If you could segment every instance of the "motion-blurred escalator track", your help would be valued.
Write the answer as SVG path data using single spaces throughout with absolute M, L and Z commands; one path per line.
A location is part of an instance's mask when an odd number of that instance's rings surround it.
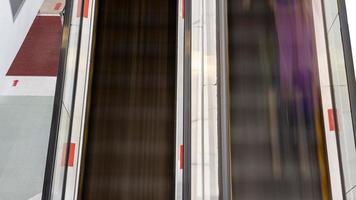
M 324 142 L 321 127 L 320 98 L 317 74 L 317 67 L 311 9 L 311 1 L 305 0 L 227 0 L 228 16 L 229 84 L 230 88 L 231 160 L 232 194 L 234 200 L 300 200 L 310 200 L 329 199 L 327 176 L 324 171 L 326 164 L 324 149 L 320 148 Z
M 101 199 L 130 200 L 163 200 L 174 199 L 175 115 L 176 93 L 176 74 L 177 0 L 107 0 L 98 2 L 98 7 L 93 69 L 91 78 L 92 84 L 90 89 L 89 116 L 87 121 L 85 149 L 81 174 L 80 198 L 97 200 Z

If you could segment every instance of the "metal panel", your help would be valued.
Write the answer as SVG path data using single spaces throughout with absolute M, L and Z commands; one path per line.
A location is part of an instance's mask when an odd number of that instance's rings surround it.
M 178 10 L 177 17 L 177 64 L 176 87 L 176 126 L 175 157 L 175 200 L 182 200 L 183 196 L 183 180 L 184 157 L 183 134 L 183 123 L 184 119 L 183 115 L 184 99 L 183 95 L 184 79 L 184 23 L 184 11 L 183 6 L 184 0 L 178 0 L 177 3 Z
M 220 169 L 219 167 L 220 175 L 220 199 L 225 200 L 231 200 L 231 168 L 230 161 L 231 163 L 230 139 L 229 104 L 229 86 L 228 53 L 228 48 L 227 43 L 228 39 L 227 12 L 227 4 L 226 0 L 217 0 L 217 52 L 218 74 L 218 82 L 217 80 L 218 88 L 218 131 L 220 138 L 220 157 Z
M 42 200 L 51 199 L 52 195 L 52 189 L 54 178 L 54 172 L 56 161 L 56 156 L 58 144 L 59 128 L 61 117 L 65 79 L 66 73 L 66 67 L 68 54 L 69 40 L 71 23 L 72 9 L 74 4 L 73 0 L 67 0 L 65 8 L 66 10 L 64 18 L 62 42 L 59 62 L 59 66 L 57 78 L 56 89 L 54 103 L 52 118 L 50 134 L 47 156 L 45 175 L 42 194 Z M 69 150 L 70 145 L 67 145 L 67 151 L 66 160 L 68 160 Z M 78 65 L 79 59 L 76 60 L 76 66 Z M 68 139 L 70 142 L 70 133 Z M 78 44 L 79 45 L 80 38 L 79 37 Z M 63 189 L 65 191 L 65 183 Z M 79 47 L 77 51 L 79 52 Z M 64 197 L 64 194 L 61 195 Z M 66 175 L 66 169 L 65 172 Z
M 16 18 L 16 17 L 21 9 L 23 4 L 24 4 L 25 0 L 9 0 L 10 4 L 13 17 L 14 21 Z
M 184 63 L 183 78 L 184 82 L 183 91 L 183 96 L 184 100 L 183 105 L 183 115 L 184 119 L 183 124 L 183 134 L 184 154 L 184 158 L 183 181 L 183 200 L 190 200 L 191 198 L 191 138 L 191 15 L 192 9 L 191 11 L 192 0 L 185 0 L 184 7 L 184 59 Z

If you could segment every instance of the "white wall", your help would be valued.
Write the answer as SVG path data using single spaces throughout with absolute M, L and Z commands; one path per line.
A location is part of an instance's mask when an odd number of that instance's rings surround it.
M 356 7 L 356 1 L 354 0 L 345 0 L 347 12 L 349 26 L 350 36 L 351 43 L 352 47 L 353 61 L 356 62 L 356 13 L 354 10 Z M 354 64 L 354 69 L 356 66 L 354 62 Z M 356 77 L 356 72 L 355 75 Z
M 0 0 L 0 77 L 3 78 L 14 59 L 22 44 L 44 0 L 26 0 L 23 5 L 20 9 L 17 16 L 14 21 L 12 14 L 9 0 Z

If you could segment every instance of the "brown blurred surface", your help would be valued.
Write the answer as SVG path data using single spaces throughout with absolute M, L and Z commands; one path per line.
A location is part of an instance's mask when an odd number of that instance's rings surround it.
M 81 187 L 81 199 L 106 200 L 112 199 L 133 200 L 168 200 L 174 198 L 174 162 L 175 130 L 176 40 L 176 12 L 177 2 L 173 0 L 108 0 L 99 2 L 98 22 L 96 29 L 96 44 L 88 130 L 85 159 L 84 177 Z

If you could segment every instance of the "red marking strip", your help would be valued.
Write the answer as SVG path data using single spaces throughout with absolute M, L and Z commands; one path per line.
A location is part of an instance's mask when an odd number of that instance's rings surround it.
M 185 14 L 185 0 L 182 0 L 182 18 L 184 18 Z
M 73 143 L 70 144 L 70 149 L 68 161 L 68 166 L 72 167 L 74 166 L 74 162 L 75 148 L 75 144 Z
M 68 163 L 67 163 L 69 167 L 73 167 L 74 166 L 74 162 L 75 148 L 75 143 L 71 143 L 70 145 L 69 154 Z M 66 154 L 67 146 L 66 142 L 63 146 L 62 154 L 62 158 L 61 165 L 64 166 L 65 166 L 65 162 Z
M 78 0 L 77 16 L 78 17 L 82 16 L 81 15 L 82 3 L 84 1 L 84 4 L 83 17 L 87 18 L 88 17 L 89 7 L 89 0 L 82 0 Z
M 17 86 L 17 85 L 19 81 L 20 80 L 14 80 L 12 85 L 13 87 Z
M 335 124 L 334 117 L 334 113 L 333 109 L 328 109 L 328 114 L 329 126 L 329 130 L 331 131 L 335 131 Z
M 183 145 L 180 145 L 180 169 L 183 169 L 184 167 L 184 149 Z
M 54 7 L 54 11 L 55 9 L 56 11 L 60 9 L 62 5 L 62 3 L 58 2 L 60 3 L 56 3 Z

